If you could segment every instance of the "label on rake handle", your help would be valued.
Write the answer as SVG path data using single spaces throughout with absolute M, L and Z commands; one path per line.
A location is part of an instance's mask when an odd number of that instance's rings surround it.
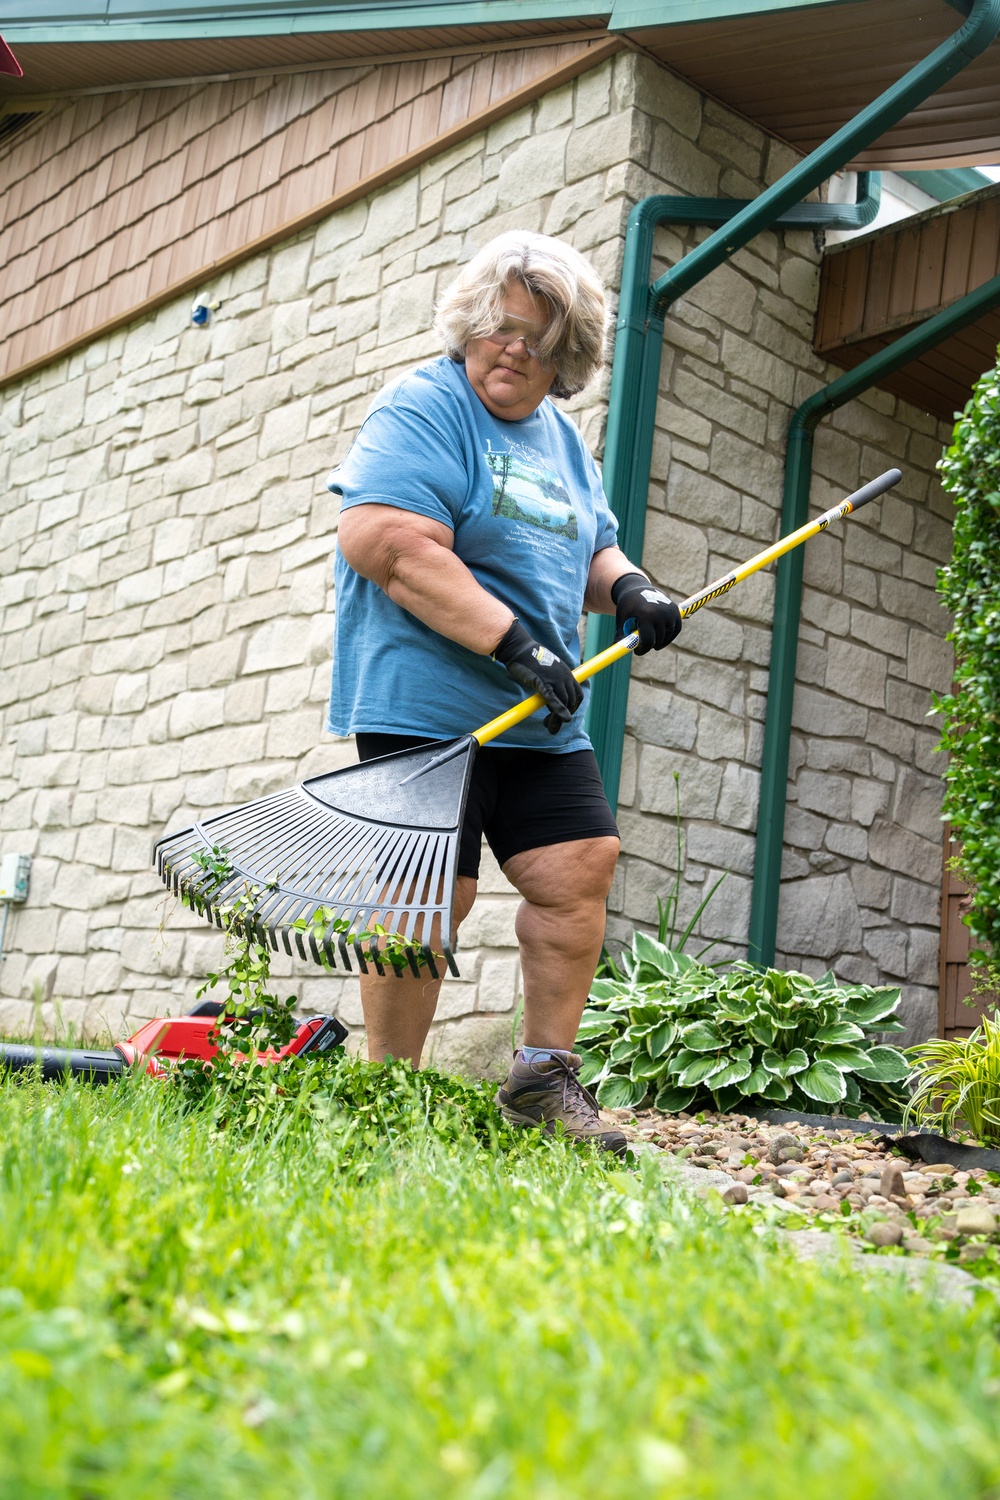
M 692 596 L 681 604 L 680 611 L 682 618 L 686 618 L 705 605 L 728 592 L 738 581 L 737 575 L 733 573 L 722 579 L 718 580 L 699 593 Z

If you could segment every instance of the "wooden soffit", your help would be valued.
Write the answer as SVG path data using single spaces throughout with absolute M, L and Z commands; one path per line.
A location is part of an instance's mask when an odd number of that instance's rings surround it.
M 823 258 L 814 344 L 817 354 L 844 368 L 852 368 L 893 343 L 896 339 L 1000 274 L 1000 186 L 994 185 L 831 248 Z M 999 308 L 952 335 L 935 348 L 879 382 L 881 387 L 948 421 L 964 407 L 976 379 L 996 362 L 1000 331 Z
M 805 153 L 815 149 L 961 27 L 968 6 L 939 0 L 807 0 L 792 7 L 785 4 L 757 5 L 748 0 L 619 0 L 610 23 L 697 87 Z M 945 167 L 1000 161 L 1000 42 L 995 42 L 983 54 L 848 165 L 870 169 Z

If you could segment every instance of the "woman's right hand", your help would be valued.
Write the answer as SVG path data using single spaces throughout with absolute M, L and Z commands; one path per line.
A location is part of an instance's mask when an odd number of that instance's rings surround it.
M 583 701 L 583 691 L 568 665 L 547 647 L 532 639 L 516 618 L 492 652 L 493 657 L 504 666 L 510 676 L 520 685 L 541 696 L 549 710 L 544 723 L 550 733 L 555 734 L 567 723 Z

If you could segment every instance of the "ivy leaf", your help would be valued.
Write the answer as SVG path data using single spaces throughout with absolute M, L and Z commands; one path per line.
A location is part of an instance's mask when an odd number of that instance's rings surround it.
M 795 1075 L 795 1086 L 810 1098 L 826 1103 L 835 1103 L 845 1098 L 846 1090 L 843 1076 L 840 1070 L 827 1061 L 818 1060 L 809 1067 Z

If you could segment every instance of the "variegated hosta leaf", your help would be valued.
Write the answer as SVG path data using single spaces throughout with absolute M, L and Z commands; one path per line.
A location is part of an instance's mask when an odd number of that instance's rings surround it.
M 826 1103 L 835 1103 L 845 1098 L 846 1090 L 843 1074 L 829 1062 L 817 1060 L 811 1066 L 795 1075 L 795 1085 L 810 1098 Z
M 809 1058 L 806 1052 L 800 1048 L 796 1048 L 785 1054 L 779 1053 L 772 1049 L 765 1050 L 760 1060 L 763 1066 L 772 1074 L 780 1078 L 785 1079 L 806 1069 L 809 1065 Z
M 847 1016 L 862 1025 L 870 1025 L 893 1014 L 900 1003 L 901 991 L 899 987 L 881 987 L 868 993 L 852 996 L 843 1008 Z
M 682 1047 L 667 1062 L 667 1072 L 675 1077 L 700 1055 Z
M 817 1058 L 831 1063 L 842 1071 L 849 1071 L 864 1063 L 867 1054 L 862 1048 L 848 1044 L 830 1044 L 819 1048 Z
M 854 1070 L 860 1077 L 881 1083 L 898 1082 L 906 1078 L 911 1071 L 911 1066 L 903 1054 L 898 1049 L 888 1046 L 874 1046 L 865 1053 L 864 1064 L 855 1066 Z
M 643 1053 L 639 1054 L 632 1062 L 628 1075 L 635 1081 L 644 1080 L 648 1082 L 659 1077 L 663 1071 L 663 1066 L 661 1062 Z
M 751 1065 L 748 1060 L 732 1059 L 720 1071 L 713 1075 L 709 1081 L 713 1092 L 739 1083 L 748 1076 L 751 1071 Z
M 769 1082 L 761 1091 L 762 1097 L 773 1102 L 781 1102 L 788 1099 L 791 1093 L 791 1085 L 786 1081 L 775 1076 L 770 1076 Z
M 647 1093 L 647 1085 L 644 1081 L 636 1082 L 630 1079 L 615 1075 L 604 1080 L 597 1088 L 596 1095 L 599 1104 L 605 1109 L 622 1108 L 631 1108 L 640 1103 Z
M 611 1063 L 616 1066 L 630 1063 L 638 1054 L 640 1050 L 639 1045 L 631 1036 L 627 1035 L 620 1038 L 612 1044 L 608 1055 Z
M 607 1066 L 606 1061 L 599 1053 L 586 1051 L 580 1048 L 580 1054 L 582 1058 L 582 1062 L 579 1074 L 580 1082 L 586 1087 L 603 1077 Z
M 759 1062 L 740 1083 L 740 1089 L 742 1094 L 747 1097 L 757 1094 L 762 1093 L 772 1076 Z
M 646 1038 L 647 1049 L 652 1058 L 659 1059 L 667 1052 L 676 1037 L 678 1028 L 673 1021 L 665 1021 L 655 1028 Z
M 850 1021 L 836 1021 L 823 1026 L 814 1035 L 814 1041 L 821 1043 L 845 1043 L 861 1039 L 864 1035 L 862 1028 Z
M 680 1034 L 684 1047 L 691 1051 L 702 1052 L 716 1049 L 726 1046 L 728 1040 L 714 1023 L 706 1021 L 699 1021 L 686 1026 Z
M 682 1088 L 672 1084 L 667 1084 L 659 1090 L 655 1097 L 654 1104 L 656 1109 L 665 1113 L 676 1113 L 686 1110 L 695 1099 L 697 1092 L 695 1088 Z
M 688 1087 L 707 1082 L 729 1062 L 728 1056 L 720 1058 L 717 1054 L 703 1054 L 696 1057 L 680 1075 L 677 1080 L 679 1086 Z

